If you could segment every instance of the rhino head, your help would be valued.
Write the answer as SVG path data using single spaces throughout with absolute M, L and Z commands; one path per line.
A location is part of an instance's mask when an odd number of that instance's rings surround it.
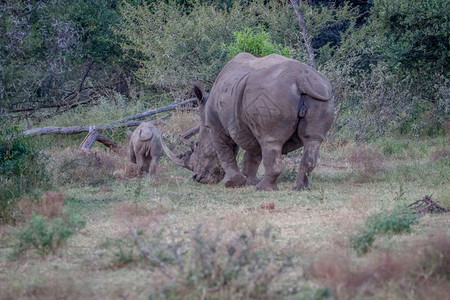
M 205 126 L 205 107 L 208 96 L 204 91 L 203 85 L 198 84 L 194 86 L 194 92 L 198 100 L 199 107 L 198 107 L 201 120 L 200 129 L 198 139 L 191 144 L 191 150 L 186 151 L 184 154 L 176 155 L 162 142 L 163 149 L 168 157 L 176 164 L 193 171 L 193 179 L 194 181 L 206 184 L 218 184 L 224 177 L 225 173 L 222 168 L 214 148 L 212 144 L 209 131 Z

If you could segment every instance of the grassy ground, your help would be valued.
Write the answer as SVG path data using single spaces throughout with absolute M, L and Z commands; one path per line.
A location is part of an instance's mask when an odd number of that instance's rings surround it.
M 73 235 L 55 253 L 40 255 L 32 249 L 14 259 L 10 258 L 17 240 L 14 233 L 25 224 L 3 225 L 0 229 L 0 299 L 34 298 L 63 299 L 93 298 L 98 299 L 188 298 L 227 299 L 231 298 L 286 299 L 446 299 L 450 293 L 450 219 L 448 213 L 421 216 L 409 232 L 391 235 L 378 234 L 368 254 L 358 256 L 348 240 L 363 228 L 367 217 L 416 201 L 427 195 L 445 207 L 450 206 L 450 170 L 448 137 L 424 141 L 390 139 L 367 145 L 328 142 L 323 145 L 320 162 L 312 177 L 311 191 L 298 192 L 290 190 L 295 178 L 300 152 L 290 154 L 284 161 L 286 169 L 279 180 L 279 191 L 257 192 L 253 187 L 226 189 L 222 184 L 210 186 L 193 183 L 190 172 L 178 168 L 165 159 L 161 163 L 158 179 L 136 178 L 125 158 L 98 148 L 94 161 L 77 152 L 75 147 L 63 150 L 56 147 L 46 150 L 50 156 L 49 166 L 56 177 L 56 190 L 64 196 L 64 209 L 61 214 L 77 216 L 86 221 L 86 226 Z M 274 209 L 265 209 L 272 202 Z

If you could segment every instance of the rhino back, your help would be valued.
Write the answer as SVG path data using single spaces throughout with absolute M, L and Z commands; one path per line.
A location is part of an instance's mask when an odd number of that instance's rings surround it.
M 307 65 L 279 55 L 274 54 L 261 58 L 257 58 L 247 53 L 241 53 L 229 62 L 220 73 L 211 91 L 206 108 L 206 121 L 207 127 L 213 127 L 224 131 L 240 146 L 247 150 L 259 147 L 258 142 L 265 135 L 275 135 L 280 139 L 289 139 L 291 135 L 295 133 L 298 122 L 298 112 L 301 95 L 306 94 L 316 100 L 327 101 L 332 98 L 332 87 L 328 80 L 319 73 Z

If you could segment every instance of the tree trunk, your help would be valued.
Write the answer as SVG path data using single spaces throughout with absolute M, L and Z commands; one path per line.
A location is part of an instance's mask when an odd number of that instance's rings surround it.
M 311 40 L 306 27 L 306 23 L 300 10 L 301 0 L 298 1 L 298 4 L 296 0 L 290 0 L 291 3 L 294 9 L 296 14 L 299 21 L 300 27 L 302 31 L 302 34 L 306 47 L 310 60 L 310 66 L 315 69 L 316 69 L 316 67 L 313 49 L 311 45 Z

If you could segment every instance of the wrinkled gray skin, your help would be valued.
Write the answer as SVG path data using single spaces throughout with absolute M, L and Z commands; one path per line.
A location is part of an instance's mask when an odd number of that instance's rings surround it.
M 132 132 L 128 130 L 126 135 L 130 136 L 129 147 L 129 155 L 130 161 L 137 164 L 140 177 L 148 172 L 152 176 L 156 175 L 157 168 L 162 149 L 161 142 L 161 132 L 150 122 L 143 122 Z
M 276 181 L 282 170 L 282 155 L 304 146 L 304 151 L 294 189 L 301 190 L 308 187 L 308 176 L 316 165 L 320 146 L 332 124 L 334 112 L 331 84 L 327 79 L 306 64 L 274 54 L 259 59 L 248 53 L 240 53 L 225 66 L 218 76 L 208 96 L 201 85 L 194 86 L 194 91 L 199 101 L 199 111 L 201 118 L 201 126 L 198 139 L 194 144 L 193 150 L 177 157 L 170 153 L 172 160 L 194 172 L 194 180 L 204 183 L 215 183 L 222 180 L 223 173 L 220 166 L 225 170 L 225 187 L 240 187 L 247 183 L 255 185 L 258 190 L 277 190 Z M 241 171 L 238 167 L 236 157 L 239 147 L 245 150 Z M 259 180 L 256 174 L 262 159 L 265 172 L 263 179 Z

